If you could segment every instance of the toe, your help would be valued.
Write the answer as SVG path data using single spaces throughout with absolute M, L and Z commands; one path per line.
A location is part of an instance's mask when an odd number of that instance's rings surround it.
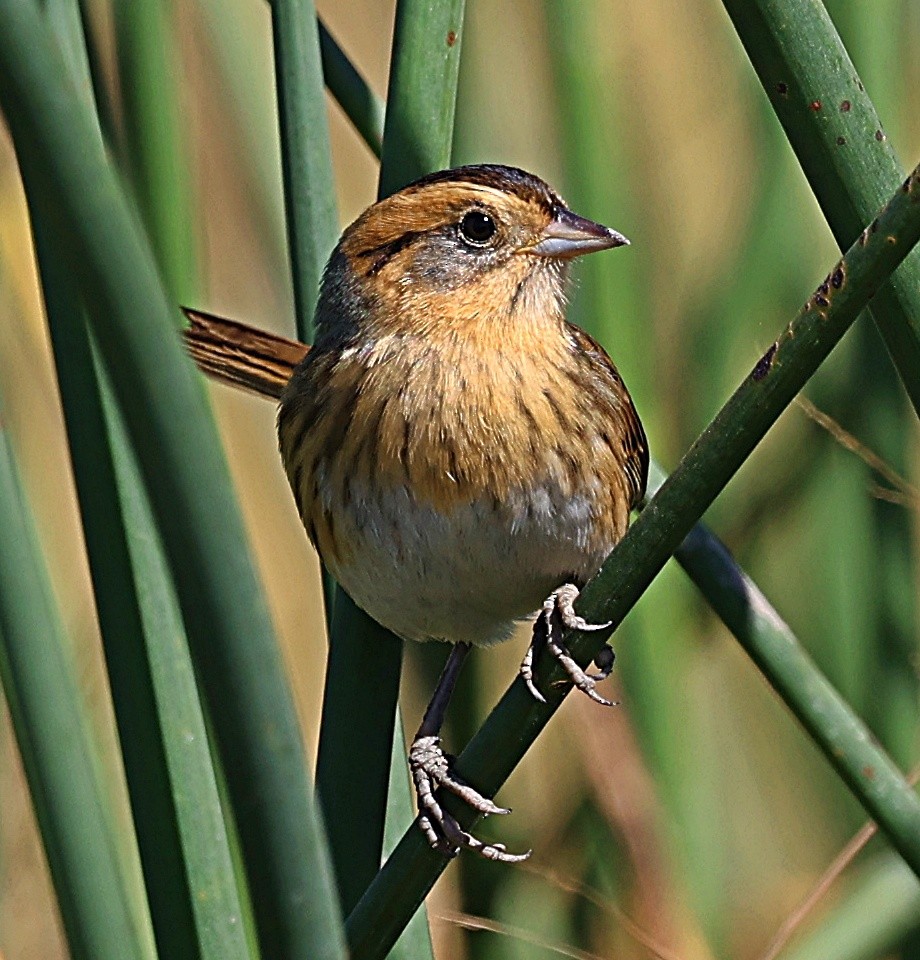
M 532 675 L 522 675 L 525 683 L 532 696 L 541 703 L 547 703 L 546 699 L 537 688 L 533 681 Z
M 575 612 L 574 604 L 580 593 L 579 589 L 573 584 L 568 583 L 558 588 L 551 597 L 555 610 L 560 620 L 565 627 L 583 632 L 588 632 L 606 629 L 612 625 L 612 621 L 594 624 L 587 621 Z

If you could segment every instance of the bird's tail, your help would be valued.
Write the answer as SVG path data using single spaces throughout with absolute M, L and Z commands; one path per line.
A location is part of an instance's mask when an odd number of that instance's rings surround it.
M 296 366 L 310 349 L 301 342 L 287 339 L 240 323 L 195 310 L 183 308 L 190 325 L 183 331 L 186 347 L 193 360 L 204 373 L 219 381 L 248 391 L 260 396 L 279 399 Z

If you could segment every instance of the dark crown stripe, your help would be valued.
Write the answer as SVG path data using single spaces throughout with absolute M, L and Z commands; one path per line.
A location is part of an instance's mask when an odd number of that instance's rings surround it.
M 515 193 L 524 199 L 539 203 L 551 213 L 564 204 L 560 197 L 541 179 L 518 168 L 495 164 L 481 164 L 464 166 L 432 173 L 409 184 L 404 190 L 412 191 L 438 184 L 450 183 L 478 185 Z

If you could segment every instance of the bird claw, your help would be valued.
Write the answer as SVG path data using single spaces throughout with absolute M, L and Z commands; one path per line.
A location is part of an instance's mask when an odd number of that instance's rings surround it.
M 551 656 L 558 661 L 565 671 L 569 682 L 600 705 L 613 706 L 614 702 L 606 699 L 596 692 L 596 683 L 607 678 L 612 671 L 615 655 L 611 647 L 606 644 L 593 659 L 600 672 L 593 674 L 586 673 L 574 660 L 562 642 L 562 629 L 566 628 L 586 632 L 605 629 L 611 626 L 611 622 L 592 624 L 574 612 L 574 603 L 580 592 L 574 584 L 564 584 L 548 597 L 534 625 L 533 636 L 520 668 L 520 674 L 531 694 L 539 701 L 545 703 L 547 698 L 536 688 L 533 676 L 533 662 L 538 649 L 544 645 Z
M 535 699 L 542 703 L 546 703 L 546 699 L 536 686 L 533 679 L 533 661 L 537 647 L 545 642 L 546 637 L 541 629 L 542 615 L 534 625 L 533 636 L 519 668 L 519 672 L 527 687 Z
M 435 791 L 440 787 L 458 796 L 480 814 L 508 814 L 510 810 L 499 806 L 459 779 L 451 772 L 449 759 L 441 747 L 440 738 L 436 736 L 416 737 L 410 749 L 409 763 L 420 807 L 419 825 L 432 847 L 451 857 L 455 856 L 463 849 L 469 850 L 487 859 L 511 863 L 521 862 L 530 856 L 530 851 L 523 854 L 508 854 L 505 845 L 484 843 L 462 828 L 457 820 L 439 804 Z

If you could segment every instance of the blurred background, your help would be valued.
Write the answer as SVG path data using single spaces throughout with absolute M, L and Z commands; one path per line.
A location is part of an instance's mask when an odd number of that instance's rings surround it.
M 578 264 L 572 317 L 602 340 L 630 387 L 659 462 L 669 470 L 835 262 L 837 249 L 722 7 L 716 0 L 591 0 L 521 4 L 503 0 L 469 0 L 466 12 L 454 160 L 522 165 L 556 185 L 577 211 L 626 233 L 631 248 Z M 855 803 L 679 569 L 670 564 L 618 632 L 613 711 L 572 696 L 498 797 L 515 812 L 482 825 L 482 835 L 535 853 L 527 867 L 513 869 L 465 857 L 447 871 L 428 902 L 437 956 L 444 958 L 602 957 L 757 957 L 864 818 Z M 873 326 L 863 317 L 805 391 L 816 407 L 883 460 L 895 476 L 881 476 L 798 406 L 791 407 L 706 518 L 904 770 L 918 761 L 916 424 Z M 149 116 L 118 83 L 133 48 L 108 1 L 89 3 L 111 100 L 112 132 L 140 189 L 139 206 L 158 242 L 165 276 L 178 301 L 292 336 L 293 313 L 286 253 L 268 5 L 260 0 L 177 0 L 149 5 L 169 55 L 173 108 Z M 28 223 L 12 147 L 0 129 L 0 368 L 5 422 L 24 471 L 87 697 L 94 703 L 127 833 L 129 824 L 60 409 L 36 280 Z M 215 386 L 211 394 L 294 683 L 307 742 L 315 752 L 325 658 L 317 563 L 303 533 L 276 455 L 273 405 Z M 67 955 L 16 749 L 4 714 L 0 739 L 0 953 L 8 960 L 53 960 Z M 920 5 L 914 0 L 832 1 L 829 9 L 903 164 L 920 157 Z M 809 917 L 814 937 L 835 937 L 855 923 L 850 956 L 920 956 L 920 887 L 876 840 Z M 316 0 L 324 23 L 380 95 L 385 94 L 394 5 L 384 0 Z M 457 753 L 516 674 L 525 641 L 521 639 L 470 658 L 446 733 L 448 748 Z M 377 162 L 330 99 L 339 216 L 343 227 L 375 198 Z M 415 729 L 446 650 L 432 646 L 407 650 L 403 712 L 409 736 Z M 171 125 L 174 150 L 140 170 L 129 119 Z M 492 931 L 466 928 L 489 917 Z

